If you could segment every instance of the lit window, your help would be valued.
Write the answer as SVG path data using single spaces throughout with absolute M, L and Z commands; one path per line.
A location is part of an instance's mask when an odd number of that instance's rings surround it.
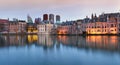
M 106 29 L 106 26 L 105 27 Z
M 109 24 L 107 24 L 107 27 L 109 27 Z
M 116 28 L 116 23 L 115 26 Z
M 97 32 L 100 32 L 100 30 L 97 30 Z
M 106 30 L 105 31 L 106 33 Z
M 104 32 L 104 30 L 101 31 Z
M 112 27 L 114 27 L 112 23 L 111 26 Z
M 110 30 L 113 31 L 115 30 Z

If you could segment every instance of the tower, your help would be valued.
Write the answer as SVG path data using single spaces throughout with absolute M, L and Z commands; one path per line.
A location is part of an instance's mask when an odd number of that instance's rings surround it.
M 32 19 L 28 14 L 27 19 L 28 24 L 29 23 L 33 23 L 33 20 Z
M 56 15 L 56 22 L 57 24 L 60 23 L 60 15 Z
M 42 23 L 41 20 L 41 18 L 35 18 L 35 23 L 38 24 Z
M 43 21 L 44 23 L 48 23 L 48 14 L 44 14 L 43 17 Z
M 95 18 L 94 17 L 93 13 L 91 16 L 91 19 Z
M 54 14 L 49 14 L 49 22 L 53 24 L 54 24 Z

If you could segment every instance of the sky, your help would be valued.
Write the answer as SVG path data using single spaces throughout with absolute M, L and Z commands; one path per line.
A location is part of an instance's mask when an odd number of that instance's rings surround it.
M 8 19 L 9 17 L 9 19 L 16 18 L 26 20 L 27 18 L 28 13 L 33 19 L 38 17 L 42 18 L 43 14 L 51 14 L 51 13 L 56 15 L 60 15 L 61 16 L 61 20 L 64 21 L 69 20 L 73 20 L 82 19 L 86 17 L 86 16 L 91 17 L 92 12 L 94 14 L 96 13 L 98 15 L 99 15 L 104 12 L 105 13 L 109 13 L 120 12 L 120 0 L 0 0 L 0 18 L 4 19 Z

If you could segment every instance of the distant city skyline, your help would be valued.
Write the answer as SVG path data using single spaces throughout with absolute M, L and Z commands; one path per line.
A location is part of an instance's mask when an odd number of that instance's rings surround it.
M 8 17 L 11 21 L 13 17 L 14 18 L 15 18 L 27 20 L 27 14 L 29 14 L 32 18 L 33 20 L 38 17 L 40 17 L 42 19 L 43 14 L 53 14 L 60 15 L 61 17 L 61 21 L 71 20 L 75 20 L 85 18 L 86 16 L 91 17 L 92 12 L 94 14 L 96 13 L 98 15 L 104 12 L 106 13 L 119 12 L 120 12 L 120 1 L 118 0 L 59 0 L 61 1 L 57 0 L 49 0 L 45 1 L 41 0 L 8 0 L 10 1 L 6 0 L 0 0 L 0 18 L 7 19 Z

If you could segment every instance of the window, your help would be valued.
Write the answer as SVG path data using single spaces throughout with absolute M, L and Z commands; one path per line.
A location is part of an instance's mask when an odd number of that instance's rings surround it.
M 90 29 L 89 32 L 91 32 Z
M 101 27 L 104 28 L 104 26 Z
M 114 27 L 113 23 L 112 25 L 111 23 L 111 27 Z
M 97 28 L 100 28 L 100 26 L 97 26 Z
M 116 28 L 116 23 L 115 26 Z
M 110 30 L 113 31 L 115 30 Z
M 106 30 L 105 31 L 106 33 Z
M 97 32 L 100 32 L 100 30 L 97 30 Z
M 107 27 L 109 27 L 109 24 L 107 24 Z
M 105 27 L 106 29 L 106 26 Z
M 104 32 L 104 30 L 101 31 Z

